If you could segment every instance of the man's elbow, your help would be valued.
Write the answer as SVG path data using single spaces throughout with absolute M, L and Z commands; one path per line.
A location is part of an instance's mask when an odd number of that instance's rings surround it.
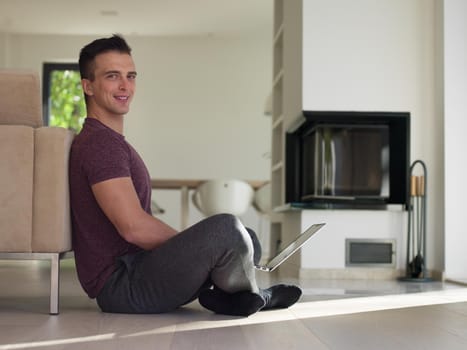
M 122 222 L 115 225 L 118 232 L 123 239 L 128 242 L 132 244 L 138 245 L 138 231 L 137 225 L 134 224 L 136 223 L 126 221 L 128 222 Z
M 155 245 L 154 237 L 149 237 L 145 229 L 144 225 L 140 225 L 143 220 L 132 220 L 127 222 L 116 225 L 117 230 L 122 238 L 129 243 L 137 246 L 143 249 L 148 250 L 153 249 Z

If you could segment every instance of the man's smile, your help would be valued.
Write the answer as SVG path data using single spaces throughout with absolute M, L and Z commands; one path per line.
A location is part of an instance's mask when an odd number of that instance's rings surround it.
M 115 96 L 116 99 L 122 101 L 127 101 L 129 98 L 129 96 Z

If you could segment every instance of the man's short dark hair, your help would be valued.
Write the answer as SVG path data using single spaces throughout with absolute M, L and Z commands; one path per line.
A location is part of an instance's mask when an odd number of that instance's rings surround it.
M 94 60 L 97 55 L 111 51 L 116 51 L 121 53 L 125 53 L 131 56 L 131 49 L 127 43 L 121 35 L 114 34 L 112 37 L 106 38 L 97 39 L 82 48 L 80 52 L 79 61 L 79 66 L 81 78 L 84 79 L 94 80 Z

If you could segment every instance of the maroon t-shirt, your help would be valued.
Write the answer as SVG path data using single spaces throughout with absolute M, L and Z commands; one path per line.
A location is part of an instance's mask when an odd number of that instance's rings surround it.
M 100 208 L 91 190 L 92 185 L 112 178 L 131 177 L 142 207 L 146 212 L 151 213 L 151 192 L 150 177 L 142 159 L 122 135 L 109 128 L 94 118 L 86 118 L 82 131 L 75 138 L 71 147 L 69 180 L 70 184 L 70 195 L 72 219 L 73 247 L 78 277 L 83 288 L 91 298 L 95 298 L 116 267 L 116 259 L 123 255 L 137 252 L 142 249 L 129 243 L 122 238 L 114 226 Z

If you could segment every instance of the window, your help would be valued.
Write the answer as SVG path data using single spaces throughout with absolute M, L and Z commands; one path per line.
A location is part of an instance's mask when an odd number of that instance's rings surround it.
M 58 126 L 70 129 L 76 132 L 80 131 L 86 115 L 86 111 L 78 64 L 74 63 L 44 63 L 43 68 L 43 96 L 44 124 L 51 126 Z

